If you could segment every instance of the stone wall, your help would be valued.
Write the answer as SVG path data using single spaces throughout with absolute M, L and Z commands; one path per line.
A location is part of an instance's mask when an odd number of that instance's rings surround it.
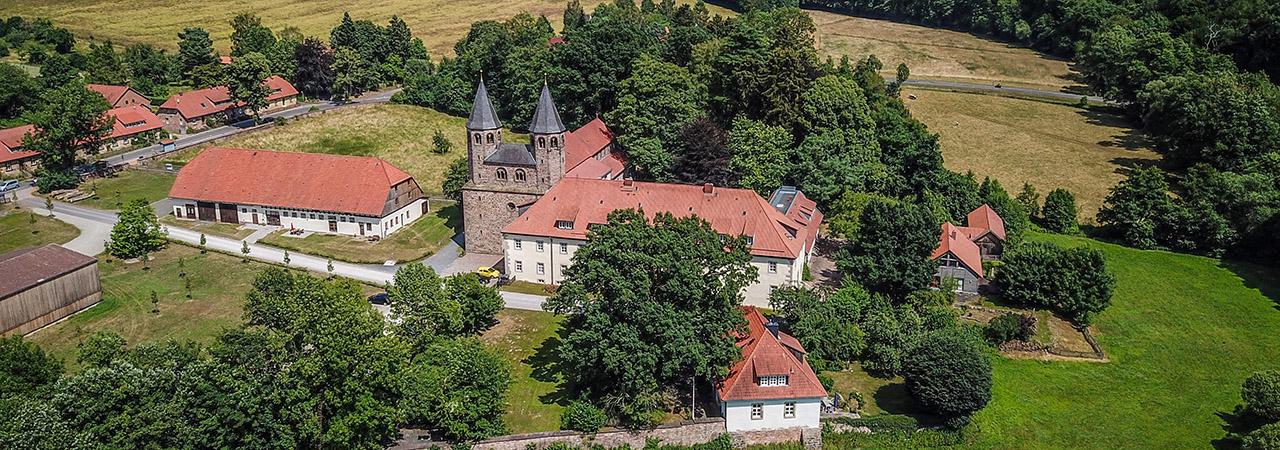
M 537 193 L 499 190 L 470 184 L 463 191 L 463 213 L 465 240 L 464 247 L 467 252 L 486 254 L 503 254 L 503 241 L 501 230 L 518 217 L 520 206 L 533 202 L 541 196 Z
M 475 443 L 470 448 L 474 450 L 513 450 L 542 449 L 558 442 L 577 446 L 600 445 L 606 448 L 612 448 L 628 445 L 632 448 L 643 448 L 649 439 L 656 439 L 664 444 L 689 446 L 708 442 L 726 433 L 724 420 L 720 418 L 707 418 L 660 426 L 649 430 L 633 431 L 620 430 L 599 432 L 593 435 L 567 431 L 536 433 L 504 436 Z M 816 428 L 796 428 L 733 433 L 729 436 L 737 449 L 752 445 L 793 442 L 803 442 L 807 448 L 816 449 L 821 447 L 821 431 Z M 447 449 L 447 444 L 424 441 L 412 442 L 407 437 L 395 446 L 395 450 L 426 449 L 435 444 Z M 412 437 L 413 432 L 404 434 Z

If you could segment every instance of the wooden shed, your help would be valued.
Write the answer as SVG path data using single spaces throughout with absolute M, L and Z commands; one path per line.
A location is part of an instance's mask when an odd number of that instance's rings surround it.
M 102 294 L 99 269 L 95 258 L 78 253 L 55 244 L 50 244 L 42 247 L 22 249 L 0 255 L 0 335 L 27 334 L 99 302 Z

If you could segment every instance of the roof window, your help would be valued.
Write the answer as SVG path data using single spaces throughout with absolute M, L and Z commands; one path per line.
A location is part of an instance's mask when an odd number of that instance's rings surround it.
M 555 223 L 556 228 L 563 230 L 572 230 L 574 227 L 574 222 L 566 220 L 557 220 Z

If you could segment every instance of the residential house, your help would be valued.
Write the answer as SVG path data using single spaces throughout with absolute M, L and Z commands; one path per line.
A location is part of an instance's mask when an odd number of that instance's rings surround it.
M 651 218 L 658 213 L 670 213 L 678 217 L 696 216 L 709 222 L 712 228 L 727 236 L 745 236 L 758 278 L 742 292 L 746 303 L 766 307 L 772 287 L 799 285 L 803 280 L 803 271 L 812 253 L 823 217 L 814 203 L 793 187 L 778 189 L 768 202 L 752 190 L 700 185 L 641 182 L 568 177 L 561 180 L 502 230 L 505 274 L 512 279 L 544 284 L 559 284 L 575 253 L 587 240 L 587 233 L 591 226 L 607 223 L 607 215 L 617 209 L 640 208 Z
M 127 86 L 123 86 L 96 84 L 88 84 L 88 88 L 102 95 L 107 101 L 111 109 L 137 105 L 150 106 L 150 100 L 139 92 Z
M 4 274 L 0 279 L 0 336 L 26 334 L 57 321 L 101 301 L 101 282 L 96 259 L 54 244 L 44 246 L 17 250 L 0 255 L 0 273 Z
M 205 129 L 214 124 L 243 117 L 248 112 L 237 102 L 233 101 L 230 90 L 227 86 L 218 86 L 175 94 L 165 101 L 159 108 L 158 115 L 164 123 L 164 129 L 174 133 L 184 134 Z M 293 85 L 279 76 L 272 76 L 263 82 L 273 90 L 267 97 L 268 105 L 263 113 L 295 105 L 298 99 L 299 93 Z
M 315 232 L 372 237 L 385 237 L 407 226 L 428 212 L 425 196 L 413 177 L 379 158 L 216 147 L 204 150 L 181 169 L 170 192 L 175 217 L 179 219 L 209 221 L 236 224 L 249 223 Z
M 1006 237 L 1003 220 L 986 203 L 968 214 L 966 226 L 957 226 L 947 222 L 942 225 L 939 245 L 934 249 L 930 259 L 938 263 L 938 268 L 933 281 L 934 286 L 940 286 L 945 279 L 954 279 L 957 283 L 956 289 L 961 292 L 976 293 L 987 281 L 983 267 L 983 261 L 999 258 L 1002 253 Z
M 101 151 L 111 151 L 127 148 L 136 144 L 144 143 L 148 139 L 154 139 L 163 128 L 162 120 L 153 113 L 147 105 L 133 105 L 114 108 L 106 112 L 112 121 L 112 129 L 110 134 L 104 141 Z
M 24 172 L 32 172 L 39 168 L 38 152 L 23 149 L 23 142 L 26 135 L 34 133 L 35 129 L 33 125 L 25 125 L 6 129 L 0 129 L 0 175 L 11 176 L 16 176 Z
M 765 318 L 755 307 L 747 306 L 742 309 L 748 323 L 747 332 L 738 337 L 737 345 L 742 353 L 742 358 L 731 367 L 728 376 L 716 387 L 716 395 L 729 433 L 737 432 L 799 428 L 814 430 L 820 429 L 821 402 L 828 394 L 807 361 L 805 350 L 797 339 L 780 331 L 778 322 Z

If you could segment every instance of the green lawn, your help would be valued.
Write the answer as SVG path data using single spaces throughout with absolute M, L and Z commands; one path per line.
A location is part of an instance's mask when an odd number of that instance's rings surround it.
M 54 355 L 64 359 L 74 370 L 76 347 L 84 338 L 99 330 L 111 330 L 119 333 L 131 343 L 160 341 L 169 339 L 210 343 L 224 328 L 235 327 L 241 323 L 244 298 L 256 273 L 267 265 L 256 263 L 241 263 L 238 258 L 213 252 L 202 255 L 191 247 L 171 244 L 167 249 L 153 255 L 149 270 L 143 270 L 141 263 L 128 264 L 112 259 L 104 259 L 100 264 L 104 296 L 102 302 L 66 320 L 38 331 L 29 338 Z M 191 278 L 192 299 L 187 299 L 183 279 L 179 276 L 178 259 L 183 259 L 187 277 Z M 159 313 L 152 313 L 151 292 L 157 293 Z
M 38 246 L 50 243 L 66 243 L 77 237 L 80 233 L 78 229 L 71 225 L 56 219 L 38 215 L 33 215 L 27 208 L 15 210 L 10 206 L 3 206 L 0 212 L 0 254 L 21 248 Z M 35 217 L 35 224 L 31 223 L 31 217 Z
M 555 337 L 559 327 L 561 319 L 548 312 L 505 309 L 498 314 L 499 324 L 484 334 L 483 341 L 504 354 L 511 365 L 513 382 L 508 392 L 509 405 L 504 419 L 511 433 L 525 433 L 558 430 L 560 415 L 567 401 L 563 400 L 559 388 L 559 374 L 555 364 L 558 358 L 555 353 L 559 340 Z
M 204 221 L 184 220 L 178 219 L 171 215 L 160 216 L 159 221 L 164 225 L 184 228 L 208 235 L 227 237 L 238 240 L 242 240 L 252 234 L 254 230 L 250 229 L 246 229 L 234 224 Z
M 1097 318 L 1097 337 L 1112 361 L 1106 364 L 1053 362 L 996 358 L 993 402 L 974 418 L 979 431 L 972 448 L 1207 448 L 1226 434 L 1219 414 L 1230 413 L 1239 400 L 1239 384 L 1253 371 L 1280 367 L 1280 270 L 1159 251 L 1142 251 L 1082 238 L 1037 234 L 1031 238 L 1071 246 L 1088 246 L 1102 250 L 1119 281 L 1111 307 Z
M 504 291 L 544 296 L 551 295 L 548 290 L 550 286 L 526 281 L 511 281 L 499 287 L 499 290 Z
M 380 264 L 389 260 L 405 262 L 420 260 L 436 252 L 451 239 L 461 227 L 461 214 L 459 205 L 455 204 L 435 210 L 429 215 L 421 218 L 387 238 L 374 243 L 363 239 L 341 235 L 313 234 L 304 238 L 286 237 L 287 230 L 275 232 L 260 240 L 260 243 L 294 251 L 355 263 L 365 263 Z
M 108 210 L 118 210 L 125 203 L 136 198 L 142 198 L 151 203 L 167 198 L 175 179 L 175 174 L 141 170 L 125 170 L 112 177 L 92 180 L 81 185 L 80 189 L 85 191 L 94 192 L 96 196 L 76 203 L 77 205 Z

